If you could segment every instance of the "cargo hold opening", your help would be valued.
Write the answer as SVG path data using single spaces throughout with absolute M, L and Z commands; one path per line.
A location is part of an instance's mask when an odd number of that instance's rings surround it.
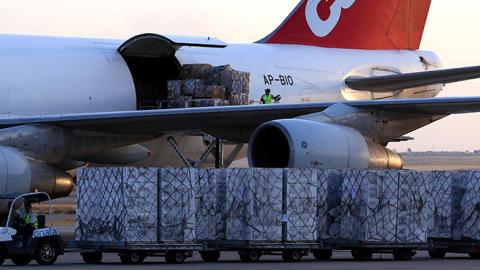
M 137 109 L 142 110 L 166 108 L 168 101 L 167 81 L 176 79 L 180 76 L 182 69 L 181 65 L 175 56 L 177 47 L 166 38 L 153 34 L 145 34 L 132 38 L 119 47 L 118 51 L 122 55 L 128 66 L 132 75 L 135 84 L 137 103 Z

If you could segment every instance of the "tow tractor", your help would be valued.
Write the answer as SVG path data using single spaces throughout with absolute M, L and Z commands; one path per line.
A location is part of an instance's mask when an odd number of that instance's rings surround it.
M 0 194 L 0 205 L 8 205 L 9 211 L 7 219 L 0 229 L 0 265 L 4 263 L 5 259 L 10 259 L 15 265 L 27 265 L 34 259 L 39 265 L 52 265 L 56 260 L 59 255 L 63 254 L 64 244 L 56 229 L 45 226 L 45 215 L 37 215 L 38 228 L 34 230 L 32 236 L 30 236 L 24 247 L 23 243 L 23 235 L 16 232 L 22 230 L 22 223 L 16 211 L 23 202 L 36 203 L 49 201 L 49 219 L 52 212 L 51 198 L 47 193 L 41 192 L 23 194 L 19 193 Z

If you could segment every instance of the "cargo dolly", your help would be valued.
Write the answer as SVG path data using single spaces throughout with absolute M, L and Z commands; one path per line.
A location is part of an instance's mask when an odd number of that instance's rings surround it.
M 473 240 L 469 239 L 457 240 L 446 239 L 436 238 L 428 238 L 428 252 L 430 257 L 434 259 L 441 259 L 445 257 L 447 253 L 458 253 L 467 254 L 473 259 L 480 259 L 480 241 Z
M 321 246 L 325 248 L 329 248 L 332 250 L 350 250 L 353 258 L 358 261 L 367 261 L 371 260 L 374 253 L 392 254 L 394 259 L 398 261 L 406 261 L 411 260 L 416 253 L 417 250 L 422 250 L 427 247 L 427 243 L 408 243 L 386 242 L 360 241 L 340 239 L 335 239 L 333 240 L 325 240 L 321 241 Z
M 92 242 L 66 241 L 65 253 L 80 253 L 85 263 L 90 264 L 97 264 L 101 263 L 104 253 L 118 253 L 120 260 L 123 264 L 141 264 L 148 257 L 164 257 L 167 263 L 178 264 L 183 263 L 185 259 L 193 256 L 193 252 L 197 252 L 210 251 L 206 247 L 200 244 L 190 243 L 163 243 L 141 244 L 128 244 L 121 242 L 114 243 L 114 242 L 107 243 L 103 242 Z

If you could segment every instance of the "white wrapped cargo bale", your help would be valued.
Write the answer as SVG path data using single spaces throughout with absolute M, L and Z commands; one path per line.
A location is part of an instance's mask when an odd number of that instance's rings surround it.
M 323 203 L 327 199 L 325 198 L 326 192 L 319 193 L 320 190 L 326 190 L 326 178 L 319 178 L 317 174 L 319 171 L 312 169 L 288 169 L 286 172 L 286 207 L 288 220 L 287 223 L 287 237 L 283 240 L 292 241 L 313 241 L 317 240 L 317 211 L 319 202 Z M 323 197 L 320 200 L 318 197 L 319 195 Z
M 234 70 L 228 65 L 224 66 L 221 66 L 213 68 L 213 81 L 218 85 L 225 86 L 227 94 L 238 94 L 243 93 L 249 95 L 250 73 L 246 72 L 242 72 Z
M 248 105 L 249 103 L 249 96 L 246 94 L 241 93 L 239 94 L 231 94 L 229 98 L 231 105 Z
M 220 106 L 224 106 L 225 104 L 224 100 L 218 99 L 193 99 L 191 103 L 192 107 L 211 107 Z
M 250 169 L 227 169 L 226 186 L 226 204 L 224 218 L 226 232 L 225 234 L 226 240 L 251 240 L 251 233 L 250 229 L 247 225 L 249 216 L 252 211 L 253 203 L 252 204 L 253 197 L 252 190 L 249 186 L 250 182 L 249 180 L 253 178 L 253 171 Z
M 182 84 L 183 82 L 179 80 L 173 80 L 167 82 L 167 87 L 168 97 L 167 97 L 170 102 L 170 103 L 174 103 L 181 97 L 182 93 Z
M 206 87 L 197 89 L 194 93 L 194 97 L 197 98 L 206 98 L 217 99 L 224 100 L 226 95 L 226 91 L 225 87 L 216 85 L 207 85 Z
M 397 241 L 408 243 L 423 243 L 427 241 L 428 220 L 431 215 L 431 208 L 427 205 L 429 194 L 428 184 L 431 178 L 431 173 L 422 173 L 411 171 L 399 171 L 399 191 L 398 214 L 397 237 Z
M 428 204 L 431 209 L 431 217 L 429 218 L 428 233 L 428 238 L 441 238 L 459 240 L 462 238 L 462 225 L 460 224 L 461 214 L 461 201 L 465 191 L 466 177 L 465 172 L 450 172 L 445 171 L 441 172 L 432 172 L 433 176 L 429 184 L 431 193 Z
M 283 173 L 281 169 L 226 169 L 227 176 L 226 185 L 226 205 L 225 214 L 226 240 L 251 241 L 282 241 L 282 177 Z
M 318 208 L 317 225 L 318 223 L 318 239 L 340 239 L 340 235 L 342 211 L 342 192 L 343 174 L 341 170 L 318 170 L 318 176 L 319 186 L 317 198 Z
M 198 171 L 198 177 L 195 186 L 196 214 L 196 230 L 195 232 L 197 240 L 223 240 L 225 235 L 224 223 L 222 222 L 225 199 L 225 172 L 222 170 L 214 170 L 202 169 Z
M 88 168 L 79 171 L 77 206 L 77 218 L 76 239 L 84 241 L 117 242 L 157 242 L 157 192 L 158 188 L 157 181 L 157 170 L 148 168 Z
M 212 75 L 212 69 L 213 69 L 212 65 L 208 64 L 187 64 L 182 66 L 182 78 L 187 80 L 188 79 L 196 79 L 207 80 L 211 79 Z
M 253 211 L 248 213 L 248 219 L 247 224 L 251 235 L 250 239 L 246 239 L 244 240 L 267 241 L 282 241 L 282 211 L 283 169 L 257 169 L 252 169 L 253 178 L 250 179 L 248 187 L 252 189 L 251 193 L 252 197 L 251 203 L 253 204 L 250 209 Z
M 477 241 L 480 240 L 480 171 L 468 171 L 466 178 L 465 192 L 463 198 L 461 202 L 462 216 L 460 222 L 458 223 L 462 225 L 462 238 L 472 239 Z
M 159 240 L 164 242 L 169 241 L 177 242 L 181 243 L 195 240 L 195 200 L 194 185 L 198 175 L 198 170 L 188 168 L 180 169 L 168 168 L 168 169 L 159 169 L 160 193 L 159 210 L 160 214 L 159 221 L 160 221 Z
M 341 238 L 346 239 L 362 241 L 371 241 L 396 242 L 396 233 L 397 219 L 398 177 L 396 172 L 388 171 L 345 170 L 345 171 L 342 195 L 343 212 L 341 222 Z
M 185 80 L 183 81 L 182 90 L 182 95 L 187 96 L 194 96 L 197 92 L 199 93 L 204 92 L 206 87 L 206 83 L 204 80 L 194 79 L 188 79 L 190 80 Z

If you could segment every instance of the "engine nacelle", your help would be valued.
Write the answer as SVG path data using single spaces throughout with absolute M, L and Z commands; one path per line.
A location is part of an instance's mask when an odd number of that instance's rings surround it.
M 248 159 L 251 167 L 278 168 L 328 168 L 333 169 L 342 168 L 401 169 L 403 165 L 402 158 L 396 153 L 378 144 L 368 141 L 356 130 L 348 127 L 307 120 L 295 119 L 271 121 L 261 126 L 253 133 L 249 145 Z
M 28 158 L 21 152 L 15 148 L 5 147 L 0 147 L 0 193 L 24 193 L 38 191 L 42 191 L 48 193 L 52 198 L 56 198 L 68 196 L 71 192 L 74 186 L 73 178 L 68 174 L 52 167 Z M 0 205 L 0 212 L 4 212 L 6 206 Z

